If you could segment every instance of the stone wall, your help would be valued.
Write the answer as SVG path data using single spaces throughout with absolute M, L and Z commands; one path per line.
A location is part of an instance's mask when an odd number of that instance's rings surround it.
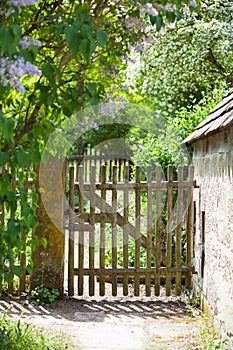
M 193 145 L 194 149 L 193 162 L 195 169 L 195 178 L 200 188 L 195 190 L 195 195 L 197 214 L 195 245 L 195 263 L 203 293 L 203 305 L 207 305 L 223 336 L 228 336 L 233 343 L 233 125 L 223 131 L 217 133 L 202 140 L 196 141 Z M 202 277 L 202 259 L 204 259 L 204 272 Z M 202 245 L 204 242 L 204 257 L 202 254 Z

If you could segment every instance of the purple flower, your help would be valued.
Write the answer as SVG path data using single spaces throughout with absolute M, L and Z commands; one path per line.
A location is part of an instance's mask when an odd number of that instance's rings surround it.
M 21 11 L 21 7 L 30 6 L 28 5 L 33 5 L 39 2 L 41 0 L 8 0 L 9 8 L 7 11 L 3 11 L 2 7 L 1 9 L 0 7 L 0 14 L 4 15 L 5 17 L 9 17 L 11 14 L 15 12 L 15 8 L 17 8 L 19 12 Z
M 33 45 L 39 47 L 41 46 L 41 42 L 35 38 L 26 37 L 22 37 L 24 38 L 20 41 L 20 45 L 23 49 L 27 49 L 30 45 Z
M 18 7 L 16 8 L 20 9 L 20 7 L 28 6 L 30 5 L 34 5 L 34 4 L 39 2 L 41 0 L 10 0 L 8 1 L 11 7 Z
M 21 80 L 20 80 L 25 74 L 41 76 L 41 72 L 36 66 L 31 63 L 27 61 L 25 62 L 24 58 L 15 56 L 13 60 L 9 60 L 9 59 L 2 55 L 0 55 L 0 80 L 3 86 L 9 85 L 25 94 L 26 91 L 25 88 L 21 82 Z
M 97 130 L 99 129 L 99 127 L 91 117 L 89 117 L 88 122 L 89 127 L 94 129 Z

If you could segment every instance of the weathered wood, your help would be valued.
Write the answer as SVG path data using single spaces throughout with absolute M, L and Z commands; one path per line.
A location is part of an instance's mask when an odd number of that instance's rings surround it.
M 14 282 L 13 284 L 14 276 L 14 267 L 15 259 L 14 255 L 13 250 L 9 250 L 9 272 L 11 276 L 12 280 L 9 282 L 8 283 L 8 292 L 9 294 L 13 294 L 14 288 Z M 12 190 L 15 194 L 16 190 L 16 168 L 12 166 L 11 169 L 11 173 L 12 183 L 11 181 Z M 11 207 L 10 216 L 11 219 L 14 220 L 16 215 L 16 206 L 15 208 Z
M 0 217 L 0 221 L 2 225 L 3 227 L 5 223 L 5 207 L 4 203 L 2 203 L 1 208 Z M 0 276 L 0 294 L 2 294 L 3 289 L 3 285 L 2 274 Z M 4 265 L 4 257 L 1 253 L 0 256 L 0 264 Z M 1 174 L 3 175 L 5 171 L 5 166 L 1 166 L 3 167 L 0 167 Z M 0 235 L 0 246 L 4 245 L 3 244 L 2 239 L 2 235 Z
M 147 191 L 148 187 L 148 183 L 145 181 L 141 181 L 140 183 L 132 182 L 128 183 L 130 184 L 126 184 L 123 182 L 117 182 L 116 187 L 117 191 L 123 191 L 126 186 L 128 190 L 135 190 L 139 188 L 142 191 Z M 173 190 L 178 190 L 179 186 L 179 182 L 177 181 L 162 181 L 158 182 L 156 181 L 152 181 L 150 185 L 151 189 L 154 190 L 160 189 L 163 190 L 167 190 L 167 189 L 172 187 Z M 100 191 L 101 189 L 112 190 L 112 182 L 105 183 L 107 184 L 96 183 L 96 189 Z M 184 189 L 188 190 L 195 185 L 194 181 L 187 180 L 183 182 L 183 187 Z M 90 191 L 90 184 L 85 182 L 84 187 L 84 191 Z M 75 187 L 76 191 L 78 189 L 79 183 L 75 181 Z
M 94 270 L 95 250 L 95 231 L 93 230 L 89 232 L 89 268 L 90 272 L 89 277 L 89 295 L 92 296 L 95 294 L 95 287 Z M 91 166 L 91 179 L 90 177 L 91 182 L 91 186 L 90 207 L 90 225 L 96 226 L 95 225 L 94 219 L 95 211 L 95 193 L 96 173 L 96 168 L 93 166 Z
M 178 166 L 178 179 L 179 185 L 177 201 L 177 217 L 176 244 L 176 267 L 180 267 L 182 263 L 182 225 L 183 205 L 183 199 L 184 201 L 183 194 L 183 166 Z M 182 276 L 180 272 L 177 272 L 176 277 L 176 294 L 178 297 L 181 293 L 181 288 Z
M 19 285 L 20 292 L 25 292 L 26 286 L 26 262 L 27 264 L 26 257 L 26 250 L 27 236 L 25 228 L 22 228 L 20 233 L 20 237 L 22 245 L 21 251 L 20 254 L 20 264 L 22 273 L 20 279 L 20 287 Z M 28 171 L 29 170 L 25 169 L 26 175 L 25 173 L 25 177 L 24 190 L 26 195 L 28 195 L 28 188 L 29 184 L 28 181 Z M 21 211 L 21 215 L 22 217 L 23 208 L 22 206 Z
M 120 268 L 119 267 L 115 269 L 106 267 L 105 269 L 96 268 L 94 269 L 94 273 L 97 277 L 98 276 L 102 274 L 111 276 L 114 274 L 118 274 L 116 275 L 122 276 L 125 274 L 129 275 L 127 276 L 135 277 L 135 275 L 142 276 L 142 277 L 149 273 L 152 275 L 157 274 L 155 273 L 160 273 L 161 276 L 165 276 L 166 277 L 167 272 L 174 275 L 178 272 L 182 272 L 184 275 L 188 273 L 192 274 L 196 274 L 194 267 L 193 266 L 191 267 L 162 267 L 158 268 L 154 267 L 148 268 L 142 268 L 144 267 L 137 268 L 129 267 L 128 269 Z M 84 271 L 84 275 L 89 275 L 90 271 L 88 267 L 83 270 Z M 77 275 L 79 274 L 79 269 L 74 268 L 74 274 Z
M 112 196 L 112 205 L 113 213 L 112 232 L 112 268 L 115 269 L 117 268 L 117 191 L 115 186 L 117 182 L 117 167 L 115 164 L 113 167 L 113 177 L 112 181 L 113 185 Z M 113 273 L 112 280 L 112 295 L 115 296 L 117 295 L 117 275 Z
M 142 246 L 146 248 L 147 244 L 147 237 L 145 237 L 140 231 L 140 234 L 137 234 L 136 231 L 136 227 L 130 223 L 129 222 L 128 227 L 129 233 L 132 238 L 136 239 L 136 237 L 139 237 Z M 112 211 L 112 206 L 107 203 L 104 204 L 104 208 L 106 215 L 106 217 L 111 217 L 113 210 Z M 120 225 L 118 226 L 123 227 L 124 225 L 124 217 L 118 213 L 117 214 L 117 225 Z M 102 202 L 101 197 L 99 197 L 96 193 L 95 196 L 95 204 L 98 209 L 100 209 L 102 205 Z M 86 198 L 89 200 L 90 200 L 90 191 L 84 193 Z M 137 188 L 137 193 L 141 194 L 140 193 L 140 187 Z M 153 252 L 154 254 L 154 249 L 155 247 L 153 245 Z
M 119 162 L 115 160 L 115 165 L 111 164 L 111 183 L 106 183 L 107 177 L 106 165 L 101 170 L 101 183 L 96 183 L 96 168 L 92 165 L 90 184 L 84 184 L 84 173 L 79 179 L 78 187 L 79 193 L 79 208 L 72 227 L 73 230 L 79 230 L 79 240 L 82 236 L 82 243 L 79 247 L 79 262 L 78 269 L 74 269 L 74 274 L 78 274 L 79 283 L 85 276 L 89 276 L 89 294 L 93 296 L 95 278 L 98 277 L 100 295 L 105 295 L 105 285 L 107 281 L 112 283 L 112 295 L 117 296 L 117 285 L 120 280 L 123 284 L 123 294 L 127 296 L 129 280 L 134 283 L 134 296 L 140 296 L 140 283 L 145 283 L 146 296 L 151 296 L 151 286 L 154 282 L 155 295 L 159 295 L 161 282 L 165 282 L 167 296 L 171 295 L 171 284 L 176 283 L 176 294 L 180 295 L 181 287 L 185 277 L 190 279 L 194 271 L 190 257 L 192 250 L 192 229 L 189 233 L 189 243 L 187 243 L 187 257 L 186 266 L 182 266 L 182 235 L 184 196 L 187 196 L 194 183 L 192 173 L 189 179 L 184 181 L 183 167 L 178 168 L 178 181 L 173 182 L 173 166 L 168 167 L 167 181 L 162 181 L 162 175 L 161 166 L 156 166 L 156 181 L 152 181 L 152 168 L 147 166 L 147 180 L 141 187 L 140 174 L 140 166 L 136 167 L 135 178 L 135 183 L 129 182 L 129 167 L 125 166 L 123 182 L 117 182 L 119 175 Z M 165 243 L 166 249 L 166 261 L 162 260 L 161 247 L 161 236 L 164 232 L 162 221 L 163 210 L 162 205 L 162 198 L 165 190 L 167 194 L 166 211 L 167 219 Z M 141 193 L 146 190 L 147 196 L 147 232 L 144 236 L 141 231 L 141 218 L 143 214 L 141 210 Z M 106 231 L 106 223 L 111 223 L 111 267 L 106 267 L 105 257 Z M 99 269 L 94 266 L 95 240 L 95 223 L 100 223 Z M 89 267 L 84 269 L 83 260 L 83 237 L 84 231 L 89 232 Z M 123 267 L 118 266 L 118 244 L 117 226 L 122 227 L 123 243 Z M 129 236 L 133 237 L 135 246 L 134 267 L 129 267 Z M 134 199 L 135 213 L 134 224 L 129 222 L 129 204 L 131 191 L 135 195 Z M 142 245 L 146 250 L 146 267 L 141 267 L 140 255 Z M 90 201 L 90 212 L 84 212 L 84 197 Z M 192 217 L 188 212 L 187 230 L 192 228 Z M 153 235 L 153 211 L 156 218 L 156 227 L 155 238 Z M 123 213 L 118 213 L 118 201 L 123 201 Z M 173 197 L 177 192 L 177 212 L 173 204 Z M 110 205 L 107 201 L 107 190 L 111 193 Z M 83 287 L 78 286 L 79 295 L 83 295 Z M 153 254 L 155 258 L 155 267 L 152 263 Z M 118 197 L 118 189 L 124 193 Z M 84 172 L 79 169 L 79 175 Z M 186 283 L 190 288 L 190 283 Z M 173 234 L 175 235 L 173 243 Z
M 84 289 L 84 239 L 84 232 L 83 230 L 79 230 L 78 247 L 78 264 L 79 268 L 78 281 L 78 295 L 83 295 Z M 78 173 L 80 187 L 79 188 L 78 194 L 79 202 L 79 207 L 80 213 L 84 213 L 84 201 L 83 194 L 81 189 L 83 189 L 84 177 L 84 167 L 80 165 Z
M 104 206 L 103 204 L 101 208 L 100 219 L 100 268 L 103 269 L 105 268 L 105 221 L 106 223 L 105 218 Z M 100 281 L 100 296 L 104 296 L 105 294 L 105 276 L 101 274 Z M 101 169 L 101 180 L 102 184 L 106 184 L 106 166 L 102 166 Z M 101 195 L 102 203 L 106 202 L 106 191 L 107 190 L 103 189 L 101 191 Z
M 166 267 L 169 268 L 172 266 L 172 210 L 173 206 L 172 191 L 172 186 L 168 186 L 167 193 L 167 217 L 166 238 Z M 171 274 L 168 269 L 167 271 L 166 278 L 166 296 L 170 296 L 171 292 Z M 169 164 L 167 174 L 168 180 L 171 184 L 173 177 L 173 167 Z
M 68 262 L 68 293 L 69 297 L 74 295 L 74 231 L 73 226 L 75 218 L 74 217 L 74 168 L 73 166 L 69 168 L 69 195 L 70 193 L 69 200 L 69 225 L 70 223 L 69 232 L 69 238 L 68 253 L 69 257 Z
M 152 167 L 148 165 L 147 170 L 147 181 L 148 185 L 147 194 L 147 268 L 151 268 L 152 245 L 152 195 L 151 185 L 152 181 Z M 149 273 L 146 276 L 146 296 L 150 296 L 151 294 L 151 277 Z
M 141 237 L 141 194 L 140 187 L 138 186 L 135 191 L 135 234 L 136 232 L 135 239 L 135 269 L 139 269 L 140 267 L 140 257 Z M 137 274 L 135 275 L 134 292 L 135 296 L 139 296 L 140 292 L 140 284 L 139 275 Z M 136 183 L 140 185 L 140 168 L 138 165 L 136 168 Z
M 161 236 L 162 226 L 161 213 L 162 209 L 161 204 L 161 190 L 159 186 L 156 192 L 156 263 L 156 268 L 159 269 L 161 265 Z M 155 276 L 155 280 L 154 285 L 155 295 L 158 296 L 160 295 L 160 273 L 158 269 L 158 273 Z M 157 164 L 156 169 L 156 182 L 160 183 L 161 181 L 161 166 Z
M 127 186 L 126 186 L 124 190 L 124 200 L 123 198 L 124 211 L 123 218 L 124 216 L 123 236 L 123 265 L 124 269 L 128 269 L 129 260 L 128 253 L 128 234 L 129 236 L 128 230 L 129 210 L 129 192 Z M 128 279 L 127 275 L 124 275 L 123 284 L 123 295 L 128 295 Z M 129 166 L 125 164 L 124 171 L 124 181 L 126 185 L 129 183 Z
M 186 266 L 191 268 L 192 264 L 192 254 L 193 250 L 192 246 L 193 240 L 193 215 L 194 211 L 193 194 L 193 188 L 191 188 L 189 193 L 188 200 L 189 201 L 187 217 L 187 226 L 186 231 L 187 237 L 187 241 L 186 262 Z M 186 280 L 186 288 L 191 290 L 192 286 L 192 277 L 190 273 L 187 273 Z M 190 181 L 194 181 L 194 169 L 193 165 L 189 165 L 189 177 Z

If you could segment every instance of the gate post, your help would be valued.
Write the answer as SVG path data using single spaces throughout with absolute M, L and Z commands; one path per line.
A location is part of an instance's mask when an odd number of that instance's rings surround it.
M 37 242 L 36 248 L 32 251 L 33 271 L 31 279 L 31 290 L 32 290 L 41 283 L 45 284 L 45 287 L 59 289 L 60 297 L 63 297 L 64 291 L 64 264 L 65 244 L 64 221 L 64 213 L 65 205 L 64 201 L 65 181 L 65 166 L 63 166 L 62 173 L 62 185 L 59 186 L 56 180 L 61 162 L 56 162 L 53 157 L 50 157 L 49 161 L 45 163 L 41 163 L 39 168 L 36 169 L 36 185 L 38 197 L 38 205 L 36 213 L 37 213 L 38 224 L 32 238 Z M 52 209 L 48 215 L 45 202 L 47 203 L 51 203 Z M 46 239 L 47 243 L 46 247 L 42 246 L 43 239 Z M 45 183 L 46 181 L 46 192 L 42 192 Z M 39 173 L 43 175 L 39 178 Z

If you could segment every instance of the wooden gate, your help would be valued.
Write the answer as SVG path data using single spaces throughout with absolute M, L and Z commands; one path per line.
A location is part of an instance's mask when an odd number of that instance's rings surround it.
M 84 183 L 84 169 L 82 165 L 78 169 L 78 182 L 76 178 L 77 169 L 73 166 L 69 166 L 69 218 L 67 227 L 69 232 L 68 257 L 68 293 L 71 297 L 75 292 L 74 276 L 77 276 L 77 289 L 78 295 L 84 295 L 84 280 L 88 279 L 89 296 L 93 296 L 99 284 L 99 295 L 104 296 L 106 283 L 112 283 L 112 295 L 116 296 L 118 292 L 118 285 L 123 286 L 123 295 L 128 295 L 130 286 L 136 296 L 140 296 L 140 284 L 145 283 L 145 296 L 155 295 L 160 296 L 161 285 L 165 286 L 166 295 L 169 296 L 174 287 L 176 295 L 180 295 L 182 288 L 192 289 L 192 274 L 194 270 L 192 263 L 193 257 L 193 204 L 194 170 L 193 166 L 185 167 L 179 166 L 175 181 L 173 166 L 168 166 L 166 179 L 161 168 L 158 164 L 154 169 L 148 165 L 145 176 L 139 166 L 135 167 L 134 182 L 129 179 L 129 166 L 124 166 L 124 177 L 122 182 L 117 180 L 117 167 L 113 166 L 112 179 L 109 183 L 106 179 L 106 166 L 101 166 L 101 176 L 97 175 L 95 166 L 91 166 L 90 181 Z

